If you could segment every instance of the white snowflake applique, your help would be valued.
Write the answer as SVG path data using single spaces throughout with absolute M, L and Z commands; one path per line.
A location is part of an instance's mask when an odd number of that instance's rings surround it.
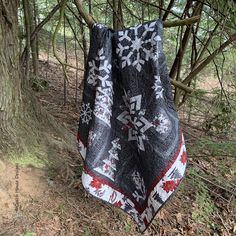
M 171 123 L 167 116 L 166 116 L 162 113 L 161 113 L 157 116 L 155 116 L 155 118 L 153 122 L 153 124 L 155 128 L 158 133 L 163 134 L 168 133 L 171 128 Z
M 138 148 L 143 151 L 145 150 L 143 140 L 147 140 L 147 136 L 145 134 L 146 131 L 153 126 L 144 116 L 145 114 L 145 110 L 141 108 L 141 103 L 142 95 L 138 95 L 133 97 L 130 97 L 126 94 L 123 98 L 125 102 L 126 105 L 125 110 L 116 118 L 124 124 L 123 128 L 124 130 L 128 130 L 128 141 L 136 140 L 138 145 Z
M 90 124 L 89 123 L 89 122 L 92 118 L 92 110 L 90 106 L 90 103 L 83 103 L 80 110 L 80 117 L 82 121 L 82 123 Z
M 87 80 L 88 80 L 88 84 L 94 85 L 95 87 L 97 83 L 99 79 L 100 80 L 102 84 L 101 86 L 103 87 L 108 86 L 112 87 L 111 86 L 109 79 L 110 76 L 109 75 L 111 72 L 112 65 L 107 61 L 109 60 L 105 60 L 104 50 L 102 47 L 99 51 L 98 49 L 98 55 L 92 60 L 88 62 L 89 68 L 89 72 Z
M 155 80 L 154 86 L 151 87 L 153 88 L 155 92 L 156 98 L 157 99 L 163 98 L 163 94 L 164 88 L 163 90 L 161 79 L 160 81 L 160 76 L 158 75 L 159 76 L 154 76 Z
M 106 58 L 106 53 L 102 47 L 101 49 L 99 49 L 96 57 L 92 60 L 88 62 L 89 68 L 88 76 L 87 78 L 88 84 L 94 86 L 96 90 L 96 94 L 93 114 L 109 126 L 110 126 L 110 119 L 112 114 L 113 96 L 113 83 L 111 79 L 111 69 L 112 67 L 110 63 Z
M 128 30 L 121 31 L 118 33 L 119 37 L 118 38 L 119 42 L 116 50 L 117 54 L 121 57 L 122 63 L 121 67 L 123 68 L 131 65 L 137 69 L 140 72 L 143 64 L 151 58 L 156 60 L 158 51 L 157 49 L 158 41 L 162 41 L 160 37 L 155 30 L 155 26 L 156 22 L 152 22 L 144 26 L 141 24 L 131 28 Z M 152 32 L 150 37 L 146 38 L 145 37 L 148 32 Z M 131 35 L 134 35 L 134 40 L 133 38 Z
M 136 189 L 133 193 L 134 194 L 132 194 L 135 199 L 139 202 L 141 200 L 145 200 L 146 196 L 146 190 L 143 178 L 141 178 L 140 173 L 138 171 L 134 171 L 132 174 L 132 177 L 134 182 L 136 186 L 137 191 Z

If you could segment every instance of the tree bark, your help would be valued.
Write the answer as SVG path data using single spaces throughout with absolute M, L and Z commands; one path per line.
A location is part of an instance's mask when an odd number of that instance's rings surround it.
M 19 57 L 18 24 L 18 5 L 19 1 L 13 0 L 0 0 L 0 87 L 0 162 L 2 158 L 11 158 L 17 161 L 21 158 L 33 157 L 31 164 L 36 165 L 34 161 L 45 163 L 43 164 L 55 167 L 59 165 L 65 165 L 65 160 L 63 161 L 61 156 L 56 151 L 55 141 L 54 141 L 53 137 L 58 137 L 63 140 L 61 144 L 69 149 L 72 149 L 72 137 L 66 129 L 56 123 L 52 117 L 41 108 L 37 101 L 24 82 L 26 80 L 23 75 Z M 7 8 L 7 11 L 2 10 Z
M 0 82 L 0 155 L 3 150 L 9 146 L 16 144 L 15 141 L 17 137 L 13 138 L 15 135 L 16 117 L 20 115 L 22 97 L 21 94 L 20 66 L 19 61 L 18 35 L 17 22 L 17 15 L 18 1 L 0 0 L 0 73 L 1 77 Z M 2 8 L 7 8 L 7 13 L 3 14 Z
M 23 0 L 22 2 L 23 6 L 24 16 L 24 26 L 26 38 L 25 43 L 26 41 L 26 58 L 25 65 L 24 74 L 28 82 L 30 78 L 30 15 L 27 13 L 30 11 L 29 8 L 29 1 L 27 0 Z
M 38 54 L 38 35 L 37 35 L 35 39 L 31 45 L 32 64 L 33 66 L 33 73 L 35 77 L 38 77 L 39 73 L 39 69 Z M 37 8 L 35 0 L 29 4 L 30 8 L 30 10 L 31 14 L 29 14 L 30 16 L 30 36 L 36 27 L 37 23 L 36 19 L 37 17 Z

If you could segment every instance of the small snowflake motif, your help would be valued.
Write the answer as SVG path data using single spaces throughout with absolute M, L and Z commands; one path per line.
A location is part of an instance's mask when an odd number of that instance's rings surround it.
M 162 113 L 161 113 L 157 116 L 155 116 L 155 118 L 153 122 L 153 124 L 155 128 L 158 133 L 163 134 L 167 133 L 170 129 L 171 125 L 171 123 L 167 116 L 166 116 Z
M 160 76 L 154 76 L 155 80 L 155 82 L 154 86 L 151 87 L 154 89 L 156 97 L 156 99 L 161 99 L 159 98 L 163 99 L 163 94 L 164 88 L 163 90 L 161 79 L 160 81 Z
M 89 70 L 88 74 L 87 79 L 88 84 L 94 86 L 96 89 L 96 95 L 93 114 L 109 126 L 111 125 L 110 123 L 110 119 L 112 115 L 113 95 L 113 83 L 111 77 L 111 72 L 112 66 L 110 62 L 108 61 L 106 56 L 107 52 L 104 51 L 104 48 L 100 48 L 98 51 L 96 56 L 92 60 L 88 61 Z
M 180 160 L 183 165 L 185 165 L 187 161 L 187 156 L 185 151 L 184 151 L 181 156 L 181 159 Z
M 82 123 L 90 124 L 89 123 L 89 122 L 92 118 L 92 110 L 90 106 L 90 103 L 83 103 L 81 107 L 80 113 L 80 117 L 82 121 Z
M 106 87 L 106 86 L 110 88 L 112 87 L 112 83 L 109 76 L 111 71 L 112 66 L 111 65 L 105 58 L 105 55 L 104 50 L 102 47 L 98 52 L 97 56 L 92 60 L 88 62 L 89 68 L 89 72 L 87 80 L 88 80 L 88 84 L 95 86 L 97 85 L 98 81 L 101 81 L 101 85 L 102 87 Z

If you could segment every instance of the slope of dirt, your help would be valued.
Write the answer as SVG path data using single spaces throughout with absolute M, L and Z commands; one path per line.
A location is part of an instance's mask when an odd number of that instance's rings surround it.
M 34 198 L 38 198 L 42 197 L 47 189 L 47 184 L 44 171 L 40 169 L 30 167 L 22 168 L 9 162 L 2 162 L 1 166 L 0 179 L 0 207 L 1 211 L 0 218 L 0 223 L 3 223 L 16 216 L 16 210 L 22 205 L 27 204 L 27 201 Z
M 69 157 L 71 169 L 66 169 L 60 173 L 55 172 L 51 173 L 45 170 L 29 167 L 17 166 L 7 162 L 0 163 L 0 235 L 7 236 L 23 235 L 52 236 L 56 235 L 65 236 L 104 236 L 108 235 L 113 236 L 136 236 L 141 235 L 128 215 L 117 209 L 101 202 L 87 194 L 83 188 L 80 180 L 82 167 L 82 163 L 78 153 L 74 150 L 61 150 L 65 158 Z M 205 180 L 199 180 L 191 174 L 201 174 L 203 169 L 210 169 L 214 176 L 219 175 L 218 166 L 219 159 L 212 157 L 211 162 L 204 158 L 200 158 L 200 151 L 189 155 L 189 164 L 187 174 L 177 193 L 157 215 L 149 228 L 143 235 L 148 236 L 153 235 L 157 236 L 204 235 L 215 235 L 228 236 L 236 234 L 235 212 L 233 206 L 236 186 L 228 192 L 223 189 L 209 184 L 207 192 L 204 187 Z M 68 92 L 68 98 L 65 105 L 63 99 L 63 77 L 60 66 L 52 61 L 40 61 L 40 77 L 48 82 L 48 87 L 35 93 L 43 106 L 54 116 L 58 123 L 62 124 L 76 135 L 79 114 L 78 110 L 79 102 L 75 105 L 75 71 L 69 71 Z M 188 149 L 194 149 L 195 139 L 203 136 L 202 131 L 188 126 L 183 126 Z M 234 181 L 233 158 L 227 157 L 227 174 L 222 177 L 226 180 Z M 81 98 L 82 92 L 78 89 L 78 102 Z M 16 204 L 20 206 L 17 210 Z

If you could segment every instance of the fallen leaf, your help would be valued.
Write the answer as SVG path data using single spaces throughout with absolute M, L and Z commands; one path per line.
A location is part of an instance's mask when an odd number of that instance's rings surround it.
M 177 223 L 181 225 L 183 223 L 182 214 L 180 213 L 178 213 L 174 216 L 176 217 Z

